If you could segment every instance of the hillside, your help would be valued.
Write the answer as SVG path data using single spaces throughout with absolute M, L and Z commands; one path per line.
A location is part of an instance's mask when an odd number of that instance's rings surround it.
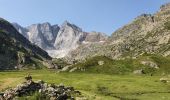
M 75 50 L 71 51 L 67 57 L 64 57 L 69 61 L 73 60 L 70 58 L 75 58 L 75 60 L 80 60 L 96 56 L 106 56 L 113 59 L 135 58 L 137 58 L 145 53 L 152 54 L 156 54 L 161 55 L 165 57 L 170 55 L 170 8 L 170 4 L 166 4 L 162 6 L 161 6 L 160 10 L 154 14 L 153 15 L 149 14 L 143 14 L 134 19 L 132 22 L 115 31 L 109 39 L 103 43 L 99 43 L 83 44 L 80 46 Z
M 162 75 L 169 74 L 170 72 L 169 66 L 170 64 L 170 57 L 163 57 L 159 55 L 155 55 L 145 54 L 136 59 L 128 58 L 121 60 L 114 60 L 109 58 L 105 56 L 98 56 L 87 59 L 85 61 L 76 63 L 76 64 L 69 67 L 68 67 L 67 71 L 70 72 L 74 72 L 89 73 L 93 73 L 110 74 L 116 74 L 114 75 L 123 74 L 137 74 L 158 75 Z
M 0 69 L 19 69 L 29 67 L 34 67 L 32 68 L 39 67 L 43 67 L 38 64 L 41 64 L 42 66 L 42 63 L 47 61 L 52 59 L 51 58 L 44 50 L 43 50 L 37 46 L 36 46 L 32 44 L 23 36 L 19 33 L 18 32 L 10 23 L 5 20 L 1 18 L 0 21 Z

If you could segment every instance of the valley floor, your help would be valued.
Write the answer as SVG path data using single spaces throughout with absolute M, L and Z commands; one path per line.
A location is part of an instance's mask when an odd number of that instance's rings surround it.
M 0 91 L 2 91 L 7 88 L 16 86 L 18 84 L 23 81 L 24 81 L 24 76 L 25 76 L 29 73 L 31 74 L 34 80 L 43 80 L 47 82 L 52 83 L 58 84 L 62 83 L 67 86 L 72 86 L 76 89 L 82 92 L 82 94 L 88 98 L 90 100 L 120 100 L 118 99 L 125 100 L 170 100 L 170 83 L 163 83 L 158 80 L 162 77 L 160 76 L 153 76 L 139 75 L 141 76 L 133 75 L 112 75 L 100 74 L 80 73 L 57 73 L 53 70 L 49 71 L 45 70 L 31 70 L 27 71 L 16 71 L 4 72 L 0 72 Z

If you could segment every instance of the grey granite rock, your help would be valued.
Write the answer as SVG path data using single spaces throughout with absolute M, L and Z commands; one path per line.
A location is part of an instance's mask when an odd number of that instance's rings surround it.
M 60 58 L 64 57 L 71 51 L 75 49 L 81 45 L 81 44 L 90 42 L 102 42 L 107 40 L 108 36 L 103 33 L 97 32 L 84 32 L 82 29 L 75 25 L 70 23 L 67 21 L 66 21 L 60 26 L 56 25 L 52 25 L 49 23 L 48 22 L 40 24 L 34 24 L 29 26 L 25 28 L 16 23 L 13 23 L 13 26 L 23 35 L 30 41 L 34 44 L 38 46 L 44 50 L 48 52 L 49 55 L 55 58 Z

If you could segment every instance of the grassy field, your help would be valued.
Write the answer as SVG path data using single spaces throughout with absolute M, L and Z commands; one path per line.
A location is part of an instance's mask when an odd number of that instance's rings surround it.
M 72 86 L 76 89 L 82 92 L 84 96 L 85 96 L 90 100 L 170 100 L 170 83 L 163 83 L 158 80 L 163 76 L 159 76 L 139 75 L 113 75 L 101 74 L 81 73 L 56 73 L 55 71 L 51 70 L 28 70 L 26 71 L 16 71 L 4 72 L 0 72 L 0 91 L 2 91 L 10 87 L 13 87 L 20 83 L 24 81 L 24 76 L 25 76 L 29 73 L 32 75 L 34 80 L 43 80 L 47 82 L 52 83 L 58 84 L 62 83 L 67 86 Z

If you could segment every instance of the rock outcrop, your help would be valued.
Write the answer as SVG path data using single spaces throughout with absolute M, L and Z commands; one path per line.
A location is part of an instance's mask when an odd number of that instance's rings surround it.
M 20 97 L 29 96 L 30 96 L 36 93 L 39 93 L 40 95 L 37 99 L 56 100 L 74 100 L 76 95 L 79 96 L 82 94 L 80 92 L 75 90 L 74 88 L 69 86 L 67 87 L 66 88 L 63 84 L 57 85 L 53 84 L 49 84 L 41 80 L 40 80 L 36 82 L 33 81 L 31 76 L 29 74 L 26 78 L 25 76 L 26 81 L 21 84 L 17 85 L 17 87 L 13 88 L 12 88 L 5 90 L 5 92 L 0 94 L 0 100 L 15 100 Z
M 86 36 L 84 42 L 103 42 L 107 41 L 108 37 L 106 34 L 99 32 L 94 32 L 96 31 L 92 32 L 86 33 Z
M 148 66 L 152 68 L 159 69 L 158 65 L 154 62 L 150 61 L 141 61 L 141 64 Z

